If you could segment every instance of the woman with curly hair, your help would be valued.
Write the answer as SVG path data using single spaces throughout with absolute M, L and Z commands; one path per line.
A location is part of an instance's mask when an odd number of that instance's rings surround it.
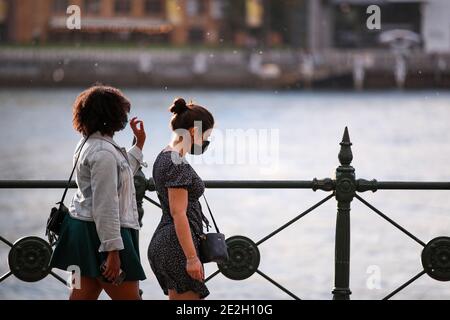
M 70 299 L 97 299 L 103 289 L 113 299 L 140 299 L 139 290 L 139 281 L 146 279 L 140 260 L 138 238 L 139 223 L 133 178 L 140 166 L 144 165 L 142 151 L 146 137 L 143 122 L 134 117 L 130 122 L 137 143 L 127 151 L 113 140 L 114 133 L 125 128 L 130 110 L 130 103 L 119 89 L 106 86 L 96 85 L 82 92 L 77 98 L 73 106 L 73 123 L 75 130 L 83 135 L 75 150 L 74 163 L 78 157 L 76 165 L 76 182 L 79 188 L 72 199 L 69 209 L 70 214 L 66 216 L 51 261 L 50 266 L 64 270 L 71 266 L 78 266 L 81 272 L 80 287 L 72 289 Z M 117 281 L 121 276 L 123 281 Z M 100 268 L 103 263 L 105 268 Z

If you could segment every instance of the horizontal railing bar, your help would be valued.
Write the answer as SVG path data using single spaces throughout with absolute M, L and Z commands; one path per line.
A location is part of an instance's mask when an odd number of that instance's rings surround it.
M 409 181 L 411 182 L 403 181 L 380 181 L 376 183 L 376 185 L 378 190 L 450 190 L 450 182 L 417 182 Z
M 206 188 L 251 188 L 249 189 L 258 188 L 281 188 L 304 189 L 312 189 L 313 185 L 313 181 L 285 180 L 271 180 L 267 181 L 251 180 L 204 180 Z M 19 188 L 63 188 L 67 187 L 67 181 L 61 180 L 0 180 L 0 188 L 10 188 L 14 189 Z M 70 184 L 70 188 L 76 188 L 77 186 L 74 180 Z M 148 183 L 150 188 L 154 186 L 151 178 Z
M 204 180 L 206 188 L 246 188 L 253 189 L 262 188 L 287 189 L 313 189 L 313 181 L 295 180 Z
M 205 180 L 205 186 L 212 189 L 217 188 L 256 189 L 260 188 L 273 189 L 313 189 L 314 185 L 314 181 L 298 180 Z M 425 182 L 403 181 L 378 181 L 375 185 L 378 190 L 450 190 L 450 182 Z M 0 188 L 6 189 L 7 188 L 14 189 L 29 188 L 50 189 L 65 188 L 68 182 L 64 180 L 0 180 Z M 148 190 L 155 186 L 151 178 L 148 182 Z M 70 184 L 70 188 L 76 188 L 77 186 L 74 180 Z
M 28 189 L 26 188 L 35 189 L 59 189 L 67 187 L 67 180 L 9 180 L 0 180 L 0 188 L 21 189 Z M 77 188 L 75 181 L 72 181 L 69 186 L 71 188 Z

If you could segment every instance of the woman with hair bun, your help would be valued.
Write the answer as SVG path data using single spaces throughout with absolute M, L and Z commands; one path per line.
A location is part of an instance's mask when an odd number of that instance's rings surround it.
M 208 138 L 214 126 L 214 119 L 211 113 L 204 107 L 193 104 L 186 104 L 185 99 L 177 98 L 169 109 L 173 116 L 170 123 L 174 134 L 172 141 L 158 155 L 153 166 L 153 176 L 157 193 L 162 207 L 162 215 L 161 220 L 153 236 L 148 249 L 148 256 L 151 267 L 165 295 L 168 295 L 170 300 L 196 300 L 203 299 L 209 295 L 209 291 L 204 282 L 204 269 L 199 257 L 199 241 L 197 236 L 203 233 L 203 221 L 208 225 L 208 221 L 203 214 L 199 200 L 204 191 L 204 183 L 189 163 L 183 157 L 188 153 L 199 155 L 206 151 L 209 144 Z

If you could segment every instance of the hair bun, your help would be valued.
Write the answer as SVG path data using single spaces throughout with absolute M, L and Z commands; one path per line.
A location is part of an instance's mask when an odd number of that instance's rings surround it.
M 178 99 L 174 100 L 173 105 L 169 108 L 170 112 L 175 113 L 173 114 L 178 114 L 182 113 L 188 109 L 186 102 L 183 98 L 176 98 Z

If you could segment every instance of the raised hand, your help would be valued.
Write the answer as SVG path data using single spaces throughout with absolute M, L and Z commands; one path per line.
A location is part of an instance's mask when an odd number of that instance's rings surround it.
M 140 148 L 142 150 L 146 139 L 146 135 L 143 121 L 138 119 L 137 117 L 133 117 L 130 121 L 130 126 L 136 138 L 136 146 Z

